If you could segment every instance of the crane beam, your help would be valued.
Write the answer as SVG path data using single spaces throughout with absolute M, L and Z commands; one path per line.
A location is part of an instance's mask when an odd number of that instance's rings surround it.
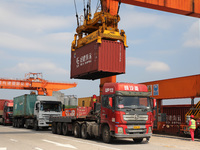
M 129 4 L 132 5 L 144 7 L 167 12 L 184 15 L 194 17 L 200 18 L 200 0 L 115 0 L 117 1 L 121 1 L 121 3 Z M 109 1 L 111 0 L 107 0 Z
M 175 78 L 162 80 L 147 82 L 140 83 L 147 85 L 148 89 L 152 96 L 153 97 L 157 99 L 170 99 L 187 98 L 191 98 L 200 97 L 200 74 L 196 75 L 190 76 Z
M 71 88 L 76 87 L 77 84 L 75 83 L 50 82 L 48 81 L 37 77 L 35 78 L 29 76 L 29 78 L 23 79 L 8 79 L 0 78 L 0 89 L 11 89 L 28 90 L 36 90 L 38 91 L 38 95 L 42 95 L 46 94 L 48 96 L 52 96 L 53 91 L 56 91 L 63 90 Z M 32 75 L 34 74 L 32 73 L 31 73 Z

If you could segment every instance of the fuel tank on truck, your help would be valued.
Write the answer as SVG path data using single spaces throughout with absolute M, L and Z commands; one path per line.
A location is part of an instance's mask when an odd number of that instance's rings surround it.
M 80 48 L 76 49 L 76 50 L 71 52 L 71 78 L 80 79 L 84 79 L 93 80 L 111 76 L 125 73 L 125 48 L 123 43 L 121 42 L 114 41 L 108 40 L 103 40 L 103 38 L 101 43 L 97 43 L 97 41 L 95 41 Z

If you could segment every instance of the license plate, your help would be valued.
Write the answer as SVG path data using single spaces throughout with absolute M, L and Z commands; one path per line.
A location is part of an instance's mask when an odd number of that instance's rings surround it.
M 140 126 L 134 126 L 133 129 L 140 129 Z

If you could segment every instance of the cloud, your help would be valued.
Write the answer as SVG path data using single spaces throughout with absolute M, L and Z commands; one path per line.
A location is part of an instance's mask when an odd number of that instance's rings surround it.
M 36 13 L 33 15 L 29 13 L 19 12 L 19 10 L 15 10 L 9 9 L 9 7 L 4 8 L 3 6 L 0 6 L 0 22 L 1 30 L 14 31 L 14 29 L 20 30 L 20 33 L 27 33 L 28 31 L 32 33 L 43 33 L 44 31 L 60 29 L 66 28 L 73 27 L 73 19 L 75 23 L 75 21 L 74 16 L 72 19 L 72 16 L 64 16 L 66 17 L 58 16 L 51 16 L 43 14 L 38 14 Z M 72 22 L 67 21 L 69 20 L 72 20 Z
M 21 73 L 22 72 L 26 73 L 29 72 L 41 72 L 45 73 L 49 75 L 58 75 L 56 76 L 63 75 L 68 75 L 69 77 L 69 71 L 57 66 L 57 65 L 51 62 L 40 62 L 36 61 L 32 62 L 28 61 L 30 62 L 19 62 L 15 67 L 6 69 L 6 71 L 11 72 Z
M 127 59 L 127 65 L 142 67 L 144 67 L 146 71 L 150 72 L 154 71 L 155 72 L 167 72 L 171 69 L 170 68 L 166 63 L 158 61 L 150 61 L 137 58 L 129 57 Z
M 195 22 L 190 26 L 189 30 L 184 33 L 184 39 L 185 41 L 183 45 L 185 47 L 196 48 L 200 48 L 200 20 L 199 20 Z

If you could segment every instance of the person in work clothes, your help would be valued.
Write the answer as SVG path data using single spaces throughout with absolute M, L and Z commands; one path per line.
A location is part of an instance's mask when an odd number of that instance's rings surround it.
M 191 118 L 189 122 L 189 127 L 192 141 L 194 141 L 194 132 L 196 128 L 196 121 L 194 119 L 194 115 L 191 115 L 190 118 Z

